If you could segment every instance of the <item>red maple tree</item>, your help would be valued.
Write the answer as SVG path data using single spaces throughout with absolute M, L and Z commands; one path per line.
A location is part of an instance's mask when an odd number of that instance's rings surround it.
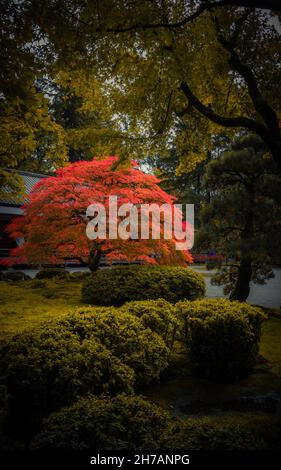
M 102 255 L 110 262 L 114 260 L 141 261 L 145 263 L 183 265 L 192 262 L 192 258 L 189 252 L 176 250 L 175 245 L 176 239 L 140 239 L 102 239 L 90 240 L 86 235 L 86 226 L 89 221 L 86 216 L 87 207 L 94 203 L 101 203 L 108 209 L 109 196 L 118 196 L 118 207 L 125 203 L 131 203 L 138 207 L 142 204 L 173 205 L 175 199 L 160 188 L 159 181 L 155 176 L 142 172 L 133 160 L 128 168 L 114 169 L 118 157 L 108 157 L 102 160 L 82 161 L 71 164 L 57 171 L 55 176 L 42 179 L 33 189 L 30 195 L 28 204 L 24 205 L 24 215 L 14 219 L 7 230 L 14 239 L 23 238 L 25 243 L 12 250 L 6 264 L 59 264 L 70 259 L 88 263 L 91 270 L 95 270 L 98 266 Z M 152 222 L 150 221 L 150 230 L 152 230 Z

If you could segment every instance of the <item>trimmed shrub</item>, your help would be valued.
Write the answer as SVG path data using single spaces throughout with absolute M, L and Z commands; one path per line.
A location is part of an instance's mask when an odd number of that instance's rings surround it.
M 11 282 L 17 281 L 21 281 L 30 280 L 31 278 L 31 277 L 23 272 L 19 271 L 6 271 L 8 272 L 3 272 L 2 271 L 0 280 L 5 281 L 13 281 Z
M 211 299 L 192 302 L 179 302 L 176 306 L 177 313 L 184 322 L 185 328 L 185 336 L 190 355 L 191 367 L 196 374 L 206 378 L 230 381 L 235 380 L 249 372 L 255 363 L 258 351 L 262 321 L 266 318 L 261 310 L 245 303 L 233 302 L 223 299 Z
M 0 361 L 3 384 L 7 387 L 8 397 L 8 410 L 6 420 L 8 430 L 12 436 L 27 439 L 38 429 L 43 417 L 63 406 L 70 404 L 80 396 L 90 393 L 97 395 L 104 393 L 112 395 L 122 392 L 131 393 L 135 384 L 144 384 L 158 378 L 160 373 L 168 366 L 169 350 L 162 338 L 145 326 L 139 318 L 114 308 L 97 308 L 80 309 L 63 319 L 47 323 L 34 330 L 17 335 L 2 348 Z
M 215 417 L 191 418 L 176 421 L 168 430 L 162 441 L 162 448 L 198 450 L 212 450 L 216 451 L 223 450 L 234 450 L 238 451 L 253 450 L 281 450 L 281 423 L 279 418 L 269 417 L 267 416 L 249 415 L 247 416 L 229 416 Z
M 77 313 L 68 316 L 59 321 L 60 327 L 63 329 L 79 335 L 81 340 L 88 338 L 96 338 L 117 357 L 125 364 L 131 367 L 134 371 L 137 384 L 149 383 L 152 379 L 158 379 L 160 374 L 168 365 L 169 351 L 163 339 L 144 325 L 141 319 L 123 311 L 113 308 L 81 308 L 76 311 Z
M 120 307 L 120 310 L 140 318 L 145 327 L 149 328 L 161 336 L 169 348 L 172 348 L 179 322 L 175 314 L 175 306 L 163 299 L 158 299 L 156 300 L 150 300 L 129 302 Z
M 10 432 L 28 439 L 29 435 L 40 426 L 42 417 L 76 400 L 77 396 L 89 393 L 100 394 L 104 392 L 114 394 L 122 391 L 129 392 L 133 391 L 134 375 L 133 370 L 125 364 L 94 337 L 86 338 L 82 341 L 80 337 L 57 323 L 49 323 L 31 332 L 23 333 L 13 338 L 1 351 L 1 373 L 8 392 L 8 404 L 7 425 Z
M 231 416 L 176 419 L 162 409 L 138 396 L 132 396 L 120 395 L 112 399 L 89 396 L 81 399 L 73 405 L 51 415 L 45 422 L 42 431 L 31 441 L 31 448 L 39 450 L 84 450 L 88 449 L 113 450 L 181 449 L 198 450 L 234 450 L 238 451 L 253 450 L 281 450 L 281 423 L 278 417 L 252 415 L 248 416 Z
M 91 396 L 82 399 L 70 407 L 53 414 L 46 420 L 45 425 L 40 434 L 33 439 L 31 445 L 32 449 L 69 449 L 76 450 L 91 449 L 128 450 L 153 449 L 159 447 L 159 439 L 166 428 L 170 416 L 160 408 L 137 396 L 127 396 L 121 395 L 110 400 L 106 398 L 99 398 Z
M 70 273 L 66 270 L 64 268 L 54 267 L 52 268 L 44 268 L 35 275 L 36 279 L 50 279 L 56 277 L 63 279 L 67 279 L 70 277 Z
M 99 270 L 86 280 L 82 289 L 83 301 L 88 304 L 110 306 L 119 306 L 129 301 L 155 299 L 162 298 L 170 302 L 174 303 L 182 299 L 194 300 L 203 296 L 205 288 L 203 277 L 188 268 L 169 266 L 130 266 L 114 267 L 110 269 Z
M 218 262 L 214 260 L 210 260 L 206 262 L 206 269 L 208 270 L 212 270 L 216 268 L 217 266 L 218 268 Z

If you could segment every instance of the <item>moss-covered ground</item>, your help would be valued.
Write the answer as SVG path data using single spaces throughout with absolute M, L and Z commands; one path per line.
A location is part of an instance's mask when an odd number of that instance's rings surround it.
M 32 328 L 43 322 L 53 319 L 61 317 L 69 312 L 70 308 L 81 305 L 81 282 L 74 280 L 68 281 L 56 279 L 51 279 L 47 280 L 37 280 L 17 282 L 0 282 L 0 340 L 5 339 L 27 328 Z

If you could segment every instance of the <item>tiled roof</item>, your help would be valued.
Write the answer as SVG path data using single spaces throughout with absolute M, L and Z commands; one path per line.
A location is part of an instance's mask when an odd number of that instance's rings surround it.
M 18 172 L 22 178 L 25 186 L 25 193 L 26 195 L 30 194 L 31 191 L 34 185 L 39 182 L 42 178 L 46 178 L 47 176 L 42 174 L 29 172 L 25 171 L 18 171 Z M 0 200 L 0 204 L 7 205 L 20 206 L 24 203 L 27 202 L 28 197 L 24 197 L 21 202 L 20 202 L 10 194 L 9 188 L 2 188 L 2 191 L 7 193 L 7 198 L 5 197 L 6 198 Z

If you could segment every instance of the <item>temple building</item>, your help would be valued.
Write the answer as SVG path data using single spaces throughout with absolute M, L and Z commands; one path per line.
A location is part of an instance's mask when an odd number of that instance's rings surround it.
M 5 231 L 6 228 L 14 217 L 22 215 L 23 211 L 21 206 L 28 200 L 28 196 L 35 184 L 39 182 L 41 179 L 46 177 L 46 175 L 24 171 L 17 172 L 20 174 L 23 180 L 25 187 L 25 196 L 21 202 L 16 201 L 11 195 L 7 188 L 7 195 L 4 199 L 0 200 L 0 258 L 7 258 L 9 255 L 9 251 L 17 245 L 20 241 L 12 240 L 9 236 Z

